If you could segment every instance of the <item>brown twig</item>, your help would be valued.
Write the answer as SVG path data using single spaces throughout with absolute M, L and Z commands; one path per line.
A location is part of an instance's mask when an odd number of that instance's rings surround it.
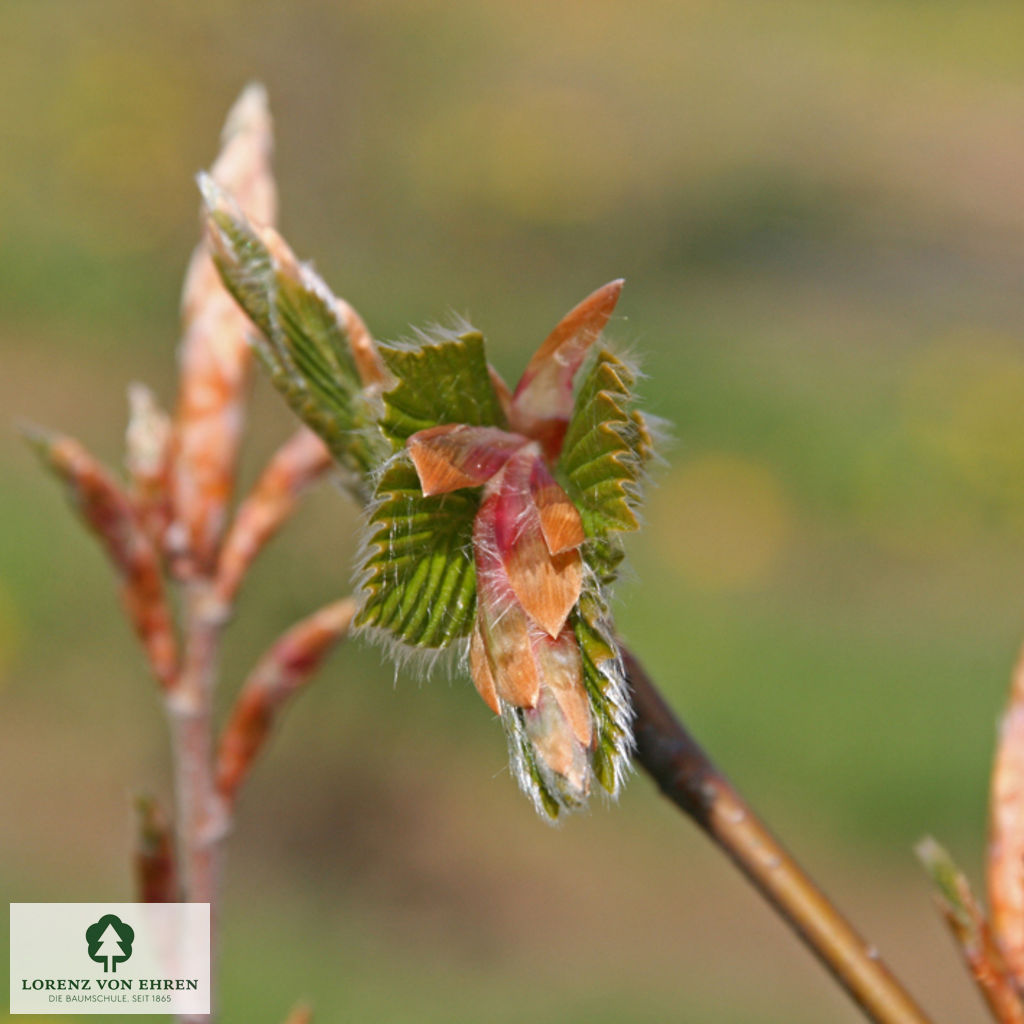
M 876 1024 L 927 1024 L 928 1018 L 881 961 L 876 950 L 862 939 L 783 848 L 673 714 L 635 657 L 627 650 L 623 652 L 634 702 L 637 759 L 668 799 L 674 802 L 720 847 L 786 921 L 861 1008 Z

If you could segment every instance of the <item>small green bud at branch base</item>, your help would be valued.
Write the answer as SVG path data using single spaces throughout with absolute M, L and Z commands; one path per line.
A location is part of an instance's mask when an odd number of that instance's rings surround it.
M 1024 1006 L 998 943 L 992 933 L 962 871 L 956 865 L 946 850 L 933 839 L 925 838 L 916 847 L 916 853 L 936 886 L 936 900 L 980 992 L 999 1024 L 1024 1024 Z

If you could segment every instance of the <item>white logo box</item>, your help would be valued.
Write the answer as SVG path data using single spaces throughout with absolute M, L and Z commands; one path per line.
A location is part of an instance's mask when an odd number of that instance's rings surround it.
M 10 903 L 10 1014 L 66 1013 L 71 1014 L 208 1014 L 210 1010 L 210 905 L 206 903 Z

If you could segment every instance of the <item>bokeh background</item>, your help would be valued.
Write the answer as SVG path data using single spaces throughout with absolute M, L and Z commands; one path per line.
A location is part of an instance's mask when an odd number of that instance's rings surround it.
M 9 426 L 18 415 L 74 433 L 113 463 L 120 457 L 127 383 L 141 378 L 173 403 L 178 288 L 198 227 L 193 173 L 212 162 L 224 113 L 247 80 L 265 81 L 276 117 L 283 231 L 384 338 L 457 310 L 486 332 L 495 363 L 511 378 L 561 314 L 595 286 L 621 274 L 628 283 L 612 335 L 643 358 L 647 406 L 673 426 L 618 603 L 619 623 L 690 726 L 941 1021 L 984 1019 L 933 909 L 911 847 L 926 832 L 943 839 L 978 880 L 984 841 L 986 780 L 996 724 L 1024 619 L 1024 9 L 1017 3 L 530 0 L 140 3 L 131 0 L 5 0 L 0 6 L 0 664 L 0 887 L 15 901 L 131 899 L 132 795 L 167 792 L 168 753 L 155 691 L 118 609 L 106 564 Z M 853 1022 L 861 1018 L 724 861 L 638 775 L 620 800 L 551 830 L 539 822 L 508 776 L 500 730 L 465 680 L 395 672 L 358 642 L 342 650 L 293 709 L 245 794 L 230 852 L 223 962 L 224 1021 L 278 1022 L 301 996 L 328 1022 Z M 356 515 L 341 496 L 323 487 L 256 568 L 227 641 L 226 690 L 285 625 L 348 589 Z M 245 480 L 289 428 L 288 416 L 262 381 L 255 381 Z

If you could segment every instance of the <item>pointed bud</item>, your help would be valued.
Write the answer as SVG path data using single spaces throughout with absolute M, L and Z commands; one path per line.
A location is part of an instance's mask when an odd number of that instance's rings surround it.
M 477 625 L 482 641 L 491 685 L 483 675 L 473 677 L 478 688 L 487 700 L 486 691 L 491 687 L 502 700 L 516 707 L 533 707 L 541 684 L 532 651 L 530 622 L 510 583 L 495 537 L 495 512 L 498 502 L 497 494 L 485 498 L 474 524 L 473 541 L 477 578 Z
M 232 492 L 244 412 L 244 393 L 250 359 L 247 319 L 221 284 L 205 242 L 195 250 L 186 278 L 182 301 L 184 335 L 180 353 L 181 389 L 176 417 L 176 455 L 173 474 L 174 528 L 169 537 L 179 575 L 186 577 L 207 572 L 212 568 Z M 264 90 L 259 86 L 249 86 L 228 115 L 220 154 L 211 171 L 212 179 L 231 192 L 248 215 L 264 225 L 272 222 L 276 214 L 276 194 L 269 163 L 272 144 L 271 123 Z
M 1024 1024 L 1024 1006 L 999 944 L 990 929 L 964 875 L 944 848 L 928 836 L 917 845 L 916 853 L 936 886 L 936 900 L 981 994 L 996 1020 L 1004 1024 Z
M 495 540 L 512 588 L 526 613 L 552 637 L 558 637 L 582 590 L 582 560 L 578 550 L 572 548 L 552 554 L 546 541 L 540 512 L 534 500 L 531 485 L 535 467 L 541 459 L 535 446 L 529 446 L 510 459 L 500 477 L 496 477 L 487 487 L 494 490 L 498 499 L 493 506 Z M 558 488 L 552 478 L 549 485 Z M 582 528 L 578 533 L 582 541 Z
M 537 510 L 530 496 L 531 462 L 540 455 L 529 447 L 512 457 L 485 487 L 484 498 L 474 523 L 473 543 L 477 574 L 477 617 L 470 644 L 470 668 L 475 686 L 491 708 L 503 715 L 520 785 L 553 816 L 563 807 L 579 806 L 589 792 L 594 729 L 589 698 L 583 682 L 583 658 L 574 631 L 564 623 L 579 594 L 575 578 L 568 587 L 557 579 L 560 560 L 580 557 L 576 550 L 553 556 L 546 545 Z M 557 627 L 542 618 L 550 613 L 560 621 Z M 519 574 L 518 585 L 512 580 L 512 572 Z M 538 566 L 555 566 L 550 572 Z M 539 609 L 542 619 L 532 613 Z
M 531 359 L 514 393 L 510 420 L 514 430 L 541 441 L 546 458 L 553 462 L 559 453 L 574 405 L 573 390 L 575 376 L 588 352 L 606 325 L 618 301 L 624 282 L 620 279 L 601 287 L 581 302 L 562 319 Z

